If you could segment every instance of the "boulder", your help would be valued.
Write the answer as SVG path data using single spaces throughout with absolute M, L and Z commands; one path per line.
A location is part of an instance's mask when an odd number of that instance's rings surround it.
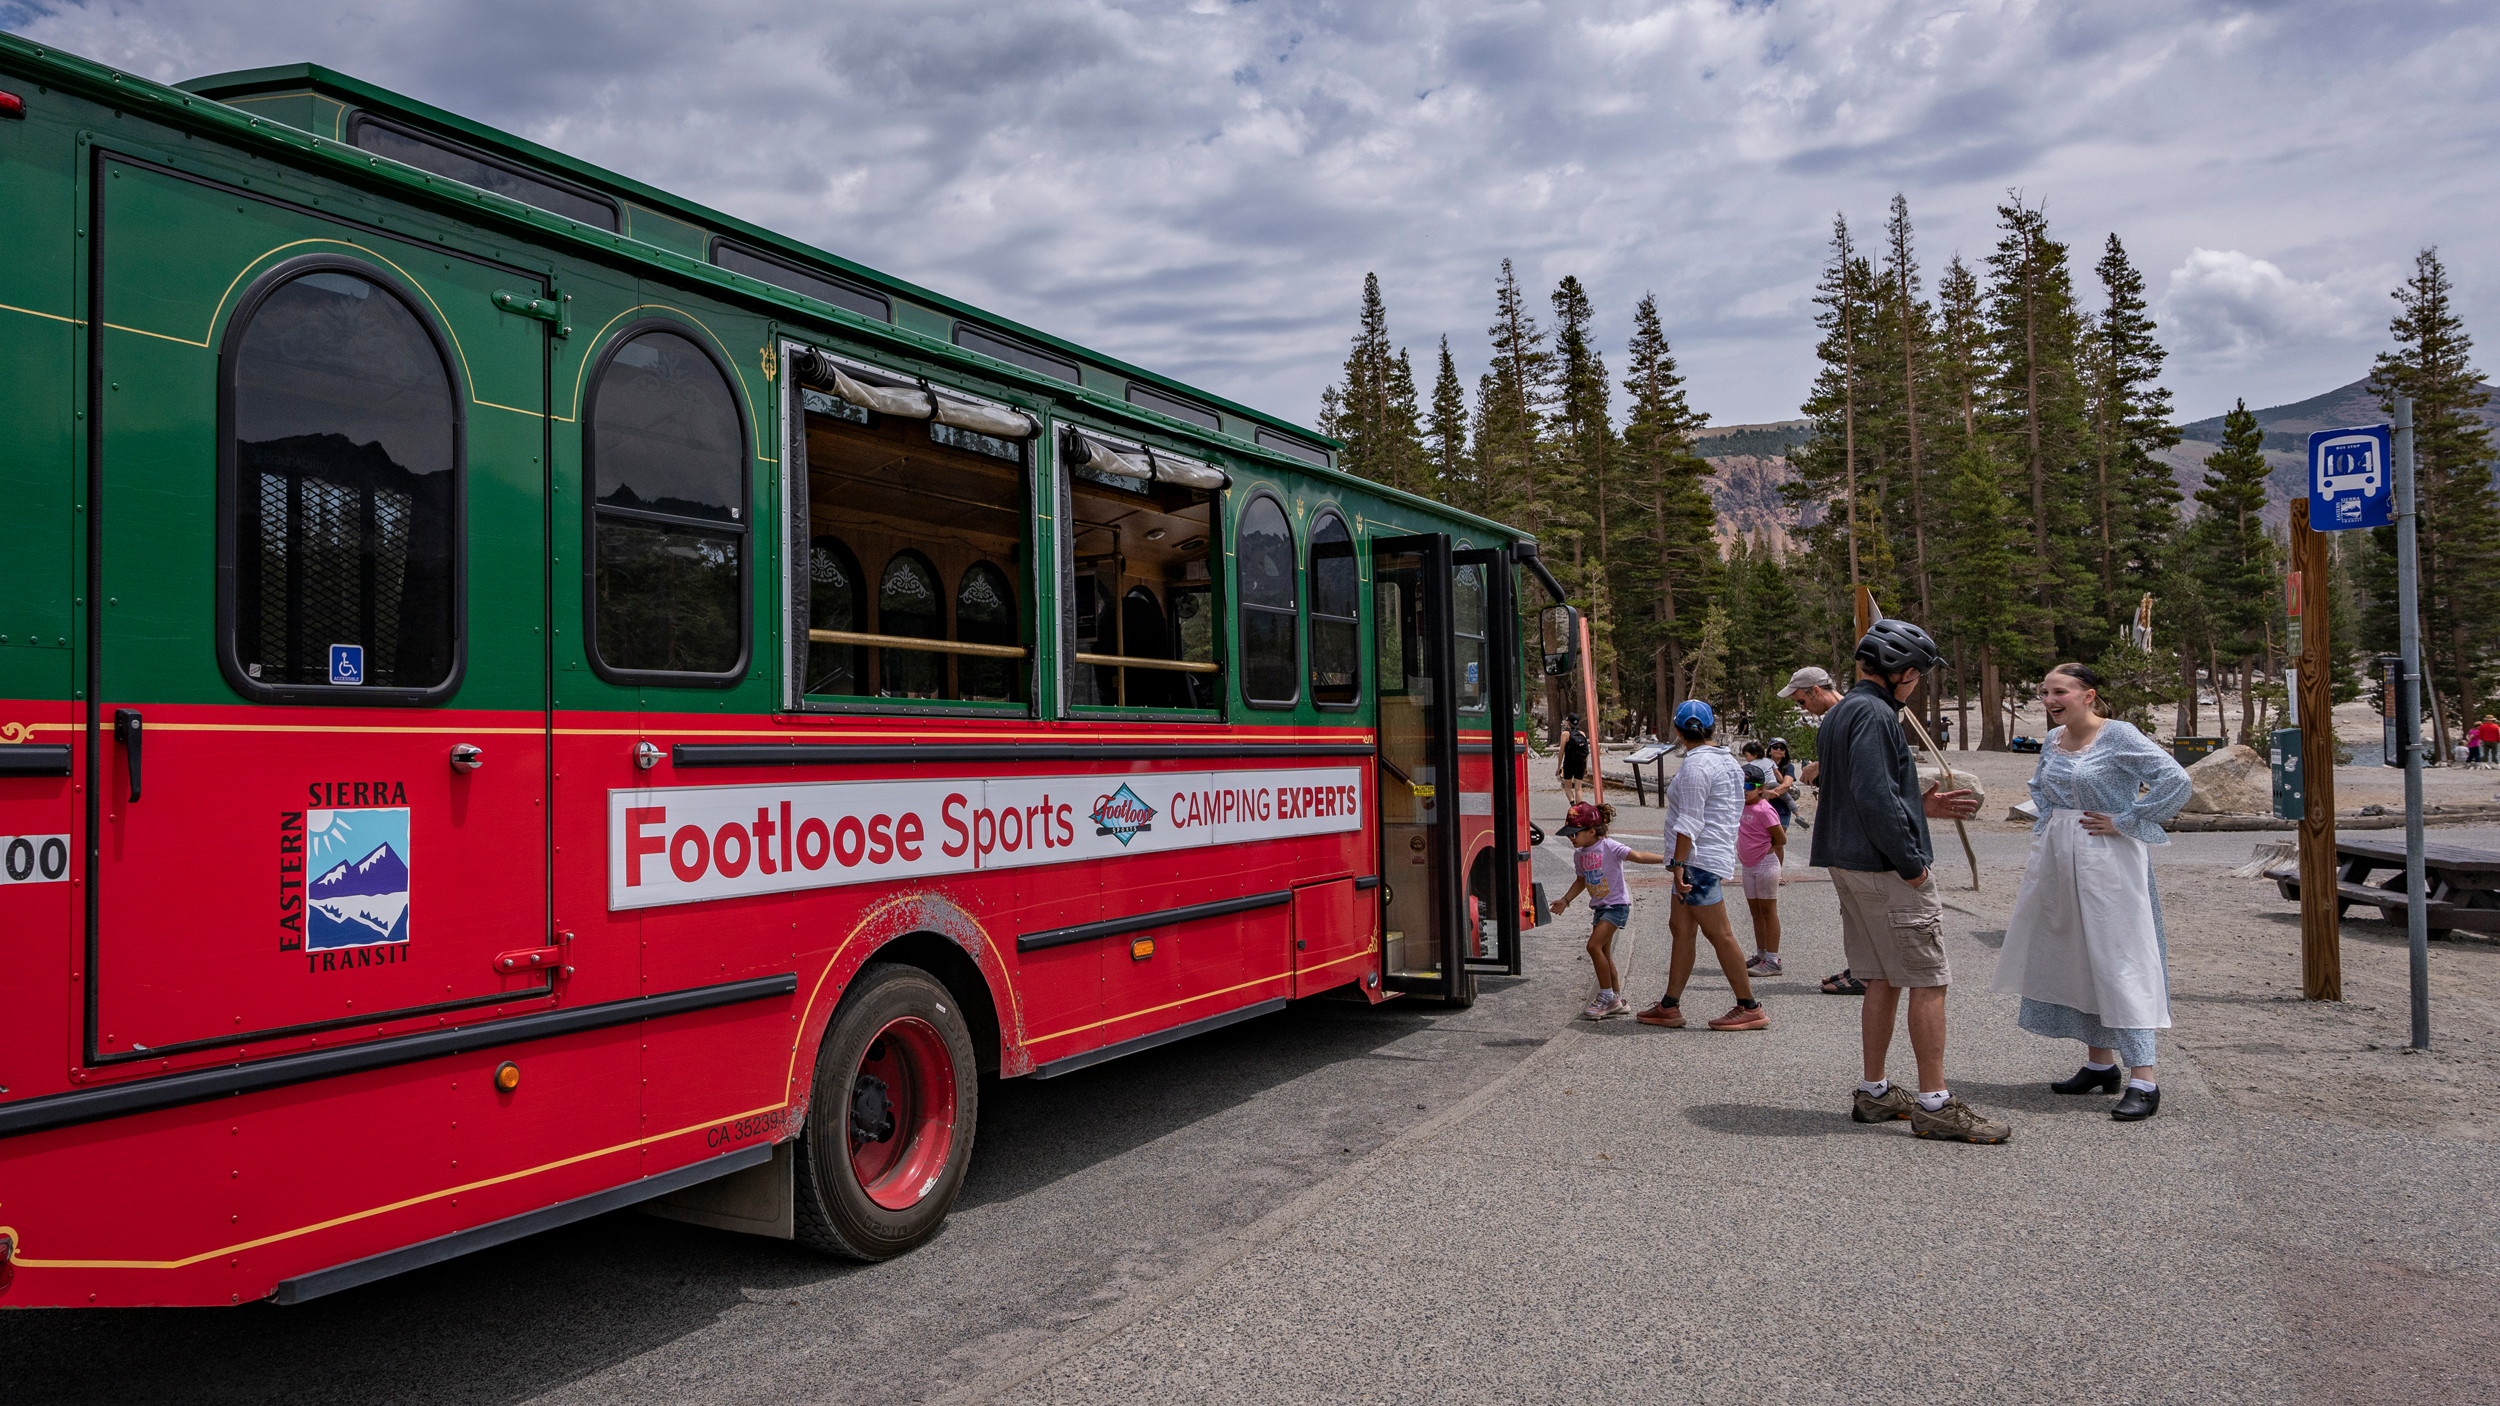
M 1953 771 L 1953 785 L 1948 789 L 1969 790 L 1983 812 L 1987 801 L 1987 793 L 1983 782 L 1969 770 L 1957 767 Z M 1923 792 L 1939 783 L 1942 777 L 1942 769 L 1934 765 L 1922 763 L 1917 768 L 1919 789 Z
M 2194 787 L 2190 798 L 2182 808 L 2183 813 L 2251 815 L 2271 815 L 2273 803 L 2270 765 L 2265 755 L 2244 744 L 2233 744 L 2217 751 L 2185 769 Z

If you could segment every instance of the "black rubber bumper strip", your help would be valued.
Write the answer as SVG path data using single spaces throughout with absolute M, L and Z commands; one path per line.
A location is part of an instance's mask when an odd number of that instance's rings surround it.
M 391 1251 L 280 1281 L 274 1299 L 280 1305 L 291 1305 L 441 1262 L 707 1182 L 770 1161 L 774 1144 L 766 1142 L 531 1212 Z
M 1017 939 L 1018 952 L 1032 951 L 1287 904 L 1291 902 L 1293 890 L 1287 889 L 1020 935 Z
M 679 768 L 922 763 L 980 763 L 1026 761 L 1258 760 L 1333 757 L 1370 757 L 1377 751 L 1373 743 L 1208 743 L 1014 743 L 900 745 L 823 743 L 675 744 L 671 750 L 672 765 Z
M 0 1137 L 25 1134 L 440 1057 L 504 1047 L 518 1043 L 796 993 L 795 972 L 622 1001 L 602 1003 L 371 1041 L 366 1043 L 154 1078 L 0 1105 Z
M 72 770 L 72 748 L 63 744 L 0 744 L 0 777 L 68 777 Z

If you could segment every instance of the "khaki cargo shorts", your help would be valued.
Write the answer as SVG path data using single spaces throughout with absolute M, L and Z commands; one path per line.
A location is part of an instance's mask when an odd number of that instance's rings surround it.
M 1881 979 L 1896 987 L 1919 988 L 1949 985 L 1949 965 L 1941 940 L 1941 909 L 1932 872 L 1916 888 L 1891 872 L 1871 873 L 1833 869 L 1829 872 L 1839 900 L 1844 948 L 1851 974 L 1862 980 Z

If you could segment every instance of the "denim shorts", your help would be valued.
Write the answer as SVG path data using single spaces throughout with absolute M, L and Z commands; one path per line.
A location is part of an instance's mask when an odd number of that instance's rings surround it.
M 1628 904 L 1593 905 L 1591 909 L 1592 931 L 1598 923 L 1610 923 L 1619 929 L 1628 925 L 1632 907 Z
M 1683 870 L 1684 881 L 1691 885 L 1690 891 L 1678 893 L 1678 901 L 1689 907 L 1704 907 L 1718 905 L 1723 901 L 1720 876 L 1687 862 Z

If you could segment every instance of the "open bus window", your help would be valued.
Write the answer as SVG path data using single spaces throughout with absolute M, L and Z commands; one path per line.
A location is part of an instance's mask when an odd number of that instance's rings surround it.
M 1334 512 L 1323 512 L 1311 532 L 1309 579 L 1310 677 L 1314 702 L 1324 708 L 1354 706 L 1360 699 L 1359 631 L 1359 580 L 1352 539 L 1341 516 Z
M 810 541 L 805 696 L 821 700 L 1022 704 L 1029 696 L 1030 650 L 1021 565 L 1030 560 L 1023 444 L 908 415 L 873 412 L 833 395 L 805 393 L 806 508 Z
M 1482 566 L 1464 565 L 1454 568 L 1452 588 L 1456 707 L 1463 712 L 1482 712 L 1488 707 L 1486 589 Z
M 1243 695 L 1253 706 L 1286 707 L 1299 697 L 1297 558 L 1291 527 L 1278 500 L 1265 495 L 1254 497 L 1243 513 L 1237 531 L 1236 554 L 1241 616 L 1240 627 Z
M 1070 705 L 1211 713 L 1220 707 L 1221 685 L 1212 572 L 1215 490 L 1164 478 L 1138 478 L 1093 467 L 1070 454 L 1062 568 L 1068 585 L 1063 626 L 1068 645 L 1065 689 Z
M 591 567 L 592 657 L 603 673 L 658 683 L 729 683 L 742 674 L 745 656 L 746 443 L 743 418 L 723 367 L 673 323 L 652 323 L 613 346 L 592 381 L 586 470 L 593 484 Z
M 333 260 L 334 266 L 294 275 L 247 302 L 224 359 L 232 377 L 232 519 L 226 534 L 233 560 L 232 661 L 245 691 L 303 701 L 307 694 L 372 697 L 380 690 L 429 690 L 448 684 L 455 670 L 455 557 L 460 419 L 450 376 L 434 338 L 412 309 L 383 284 Z

